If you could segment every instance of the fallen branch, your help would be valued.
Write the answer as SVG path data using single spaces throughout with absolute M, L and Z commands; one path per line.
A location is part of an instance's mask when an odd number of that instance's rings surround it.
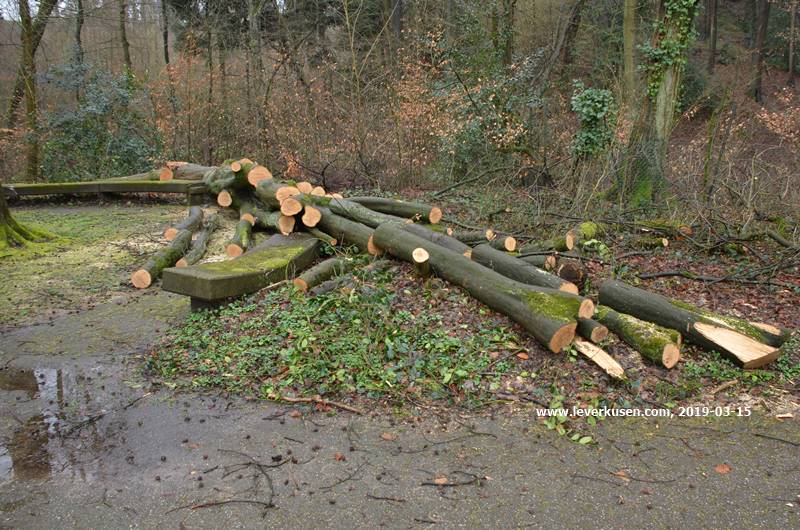
M 361 415 L 367 414 L 361 409 L 340 402 L 328 400 L 320 397 L 321 396 L 307 397 L 290 397 L 280 395 L 282 396 L 277 396 L 277 399 L 283 401 L 291 403 L 312 403 L 337 408 Z

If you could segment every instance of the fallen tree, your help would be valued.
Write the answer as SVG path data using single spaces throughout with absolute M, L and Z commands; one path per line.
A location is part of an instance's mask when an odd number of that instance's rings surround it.
M 192 231 L 188 230 L 182 230 L 176 236 L 169 245 L 159 251 L 154 255 L 139 269 L 134 272 L 131 277 L 131 283 L 137 288 L 144 289 L 150 286 L 156 279 L 160 278 L 164 269 L 174 266 L 182 256 L 186 253 L 190 246 L 192 239 Z
M 188 216 L 182 221 L 174 225 L 167 228 L 164 232 L 163 236 L 168 241 L 174 240 L 178 233 L 184 230 L 188 230 L 193 233 L 195 231 L 202 225 L 204 213 L 202 208 L 198 206 L 194 206 L 190 208 Z
M 353 268 L 353 260 L 336 257 L 332 257 L 321 262 L 304 272 L 293 280 L 294 286 L 304 293 L 310 289 L 334 277 L 340 276 Z
M 433 224 L 438 224 L 441 220 L 443 216 L 442 210 L 438 207 L 415 202 L 407 202 L 399 200 L 376 197 L 349 197 L 349 200 L 375 211 L 395 216 Z
M 430 229 L 422 225 L 411 223 L 403 225 L 403 229 L 427 240 L 443 247 L 459 253 L 466 257 L 470 258 L 472 254 L 472 248 L 455 238 L 439 232 Z
M 241 255 L 251 246 L 252 240 L 252 229 L 253 225 L 248 219 L 240 219 L 235 228 L 233 236 L 226 246 L 226 252 L 229 257 L 237 257 Z
M 439 246 L 404 230 L 402 225 L 395 223 L 381 224 L 375 231 L 374 242 L 377 247 L 395 257 L 411 263 L 413 251 L 420 247 L 428 252 L 432 271 L 438 276 L 467 290 L 470 295 L 493 309 L 510 317 L 524 327 L 541 343 L 554 352 L 559 352 L 572 342 L 577 324 L 576 317 L 590 317 L 594 311 L 594 305 L 591 301 L 562 291 L 532 286 L 517 282 L 468 259 L 454 251 Z
M 727 319 L 732 318 L 720 315 L 617 281 L 607 281 L 600 287 L 599 302 L 622 313 L 678 331 L 686 340 L 707 350 L 717 351 L 733 360 L 745 368 L 757 368 L 775 360 L 780 354 L 780 350 L 734 328 Z M 763 336 L 764 326 L 743 321 L 742 325 L 758 336 Z

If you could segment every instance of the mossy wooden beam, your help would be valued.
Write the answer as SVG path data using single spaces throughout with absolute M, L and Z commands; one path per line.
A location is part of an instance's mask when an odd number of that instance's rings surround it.
M 194 299 L 212 302 L 233 298 L 256 291 L 279 281 L 295 278 L 296 274 L 311 265 L 316 257 L 320 242 L 308 234 L 296 233 L 289 236 L 275 235 L 239 257 L 231 260 L 190 266 L 183 268 L 169 268 L 164 271 L 162 286 L 164 290 L 189 296 Z
M 436 275 L 467 290 L 471 296 L 495 310 L 508 316 L 525 327 L 531 334 L 551 351 L 558 352 L 572 341 L 577 324 L 575 320 L 579 316 L 590 317 L 594 310 L 594 303 L 563 291 L 532 286 L 517 282 L 466 258 L 458 253 L 440 246 L 404 230 L 402 224 L 388 223 L 380 225 L 375 231 L 374 240 L 376 246 L 399 259 L 413 263 L 413 251 L 420 247 L 428 252 L 431 269 Z
M 2 187 L 11 194 L 22 196 L 32 196 L 74 194 L 119 193 L 163 193 L 167 194 L 178 193 L 184 194 L 196 190 L 205 190 L 205 186 L 201 183 L 193 181 L 172 180 L 168 181 L 134 180 L 116 181 L 112 180 L 102 181 L 97 181 L 54 183 L 12 184 L 6 184 Z
M 716 351 L 730 358 L 745 368 L 757 368 L 775 360 L 782 353 L 778 348 L 764 343 L 735 329 L 730 322 L 726 322 L 724 316 L 702 310 L 693 306 L 644 290 L 622 282 L 609 280 L 602 284 L 599 293 L 600 303 L 623 313 L 678 331 L 686 340 L 707 350 Z

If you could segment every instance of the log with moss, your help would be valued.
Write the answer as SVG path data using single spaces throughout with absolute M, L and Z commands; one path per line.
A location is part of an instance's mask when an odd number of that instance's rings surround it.
M 593 319 L 583 318 L 577 318 L 578 323 L 577 330 L 578 335 L 595 343 L 601 342 L 607 338 L 609 331 L 607 327 Z
M 431 242 L 459 253 L 469 258 L 472 253 L 472 248 L 457 239 L 442 233 L 432 230 L 426 226 L 413 223 L 403 225 L 404 230 L 423 238 Z
M 276 230 L 284 235 L 288 235 L 293 232 L 296 222 L 294 217 L 285 216 L 279 211 L 269 211 L 252 204 L 246 206 L 247 212 L 252 217 L 254 226 L 266 230 Z
M 235 228 L 233 236 L 226 246 L 226 252 L 229 257 L 237 257 L 243 254 L 252 244 L 252 229 L 253 225 L 246 219 L 240 219 Z
M 168 241 L 172 241 L 181 231 L 186 230 L 193 232 L 197 230 L 201 225 L 203 221 L 203 217 L 204 213 L 202 208 L 198 206 L 192 206 L 189 210 L 188 216 L 184 220 L 169 227 L 165 230 L 163 236 Z
M 198 262 L 204 256 L 207 249 L 208 242 L 219 224 L 219 218 L 215 213 L 206 218 L 200 231 L 198 231 L 193 240 L 190 248 L 183 257 L 176 262 L 175 267 L 186 267 Z
M 533 286 L 514 281 L 459 254 L 408 232 L 398 223 L 381 224 L 375 231 L 374 242 L 377 247 L 393 256 L 408 262 L 413 262 L 412 254 L 416 248 L 423 248 L 428 252 L 431 270 L 439 277 L 467 290 L 472 297 L 521 324 L 541 343 L 554 352 L 558 352 L 572 342 L 577 324 L 575 317 L 590 317 L 594 311 L 594 304 L 589 300 L 561 291 Z
M 410 219 L 426 223 L 437 224 L 441 221 L 443 214 L 442 210 L 438 207 L 415 202 L 408 202 L 399 200 L 377 197 L 350 197 L 349 200 L 355 202 L 372 210 L 402 218 Z
M 518 251 L 522 254 L 529 252 L 544 251 L 557 251 L 562 252 L 572 250 L 574 247 L 574 238 L 567 234 L 566 235 L 552 238 L 548 240 L 534 241 L 524 245 L 518 248 Z
M 397 222 L 404 223 L 408 220 L 395 216 L 375 211 L 350 200 L 324 196 L 318 196 L 310 194 L 300 194 L 290 197 L 304 205 L 309 205 L 317 208 L 322 207 L 326 207 L 334 214 L 344 217 L 372 228 L 388 222 Z
M 336 238 L 315 227 L 310 228 L 306 228 L 306 231 L 321 241 L 331 246 L 335 246 L 339 243 Z
M 136 288 L 143 289 L 148 287 L 156 280 L 161 277 L 163 270 L 169 267 L 173 267 L 181 257 L 183 257 L 191 245 L 192 237 L 192 231 L 188 230 L 181 230 L 170 243 L 170 244 L 156 253 L 139 269 L 134 272 L 131 277 L 131 282 Z
M 489 242 L 497 238 L 497 234 L 491 229 L 487 229 L 483 231 L 452 231 L 451 236 L 452 237 L 468 245 L 473 246 Z
M 558 277 L 520 260 L 513 256 L 494 248 L 487 244 L 482 244 L 475 247 L 472 252 L 472 260 L 516 281 L 527 284 L 554 289 L 570 293 L 577 294 L 578 290 L 577 286 Z
M 160 169 L 149 173 L 156 175 L 152 180 L 168 181 L 173 179 L 184 180 L 201 181 L 208 174 L 216 170 L 217 166 L 206 166 L 190 163 L 184 163 L 170 162 Z M 128 177 L 122 177 L 122 179 L 131 180 L 136 180 L 137 175 L 133 175 Z
M 675 330 L 666 328 L 653 323 L 644 321 L 627 314 L 617 312 L 605 306 L 598 306 L 595 320 L 604 325 L 626 343 L 632 347 L 645 358 L 669 369 L 675 366 L 680 358 L 681 335 Z
M 570 249 L 575 248 L 582 248 L 585 243 L 600 237 L 604 234 L 605 230 L 603 226 L 593 221 L 585 221 L 574 227 L 567 232 L 564 237 L 566 246 Z
M 511 236 L 498 236 L 488 243 L 488 244 L 495 249 L 507 252 L 512 252 L 516 251 L 518 244 L 515 238 Z
M 262 181 L 272 179 L 271 173 L 265 168 L 247 159 L 234 160 L 228 161 L 220 166 L 211 171 L 206 172 L 203 177 L 203 181 L 211 193 L 218 194 L 224 190 L 247 190 L 251 189 Z
M 760 323 L 754 323 L 721 315 L 617 281 L 607 281 L 601 286 L 599 294 L 600 303 L 622 313 L 678 331 L 686 340 L 707 350 L 716 351 L 730 358 L 745 368 L 757 368 L 775 360 L 780 354 L 780 348 L 764 343 L 765 331 L 773 341 L 779 334 L 773 332 L 780 328 Z
M 332 257 L 323 261 L 312 267 L 293 280 L 295 287 L 301 291 L 306 292 L 310 289 L 332 278 L 344 274 L 352 269 L 354 260 L 336 257 Z
M 259 182 L 255 187 L 254 192 L 257 198 L 268 207 L 276 210 L 280 209 L 281 201 L 277 195 L 278 191 L 287 186 L 285 183 L 274 179 L 266 179 Z

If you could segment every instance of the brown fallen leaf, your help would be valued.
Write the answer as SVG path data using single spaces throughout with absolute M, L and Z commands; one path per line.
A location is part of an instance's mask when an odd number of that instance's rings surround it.
M 448 481 L 447 477 L 441 475 L 437 475 L 439 476 L 436 476 L 433 482 L 437 485 L 443 485 L 448 483 Z
M 380 436 L 383 440 L 388 441 L 393 441 L 397 439 L 397 435 L 393 433 L 385 432 L 380 435 Z
M 298 410 L 292 410 L 289 414 L 290 417 L 294 418 L 298 418 L 302 416 L 302 413 Z
M 337 461 L 346 461 L 346 456 L 341 453 L 338 452 L 334 454 L 334 459 Z
M 529 358 L 528 354 L 524 353 L 525 352 L 521 352 L 516 355 L 520 360 L 528 360 Z
M 717 473 L 722 474 L 726 474 L 730 473 L 732 469 L 731 466 L 726 463 L 725 463 L 717 465 L 714 469 Z
M 624 470 L 620 470 L 616 471 L 611 474 L 618 477 L 626 481 L 626 482 L 630 480 Z

